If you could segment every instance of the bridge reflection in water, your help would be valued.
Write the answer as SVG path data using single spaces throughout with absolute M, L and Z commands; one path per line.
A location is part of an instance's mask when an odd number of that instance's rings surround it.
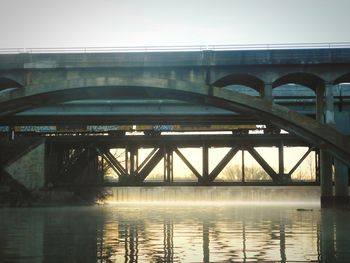
M 221 206 L 215 202 L 213 205 L 181 206 L 122 205 L 101 207 L 4 209 L 0 210 L 2 220 L 0 242 L 0 256 L 3 261 L 50 262 L 212 262 L 237 261 L 241 262 L 260 261 L 278 261 L 282 262 L 299 261 L 328 262 L 349 262 L 349 227 L 348 222 L 350 215 L 348 211 L 320 209 L 316 206 L 299 208 L 295 206 Z

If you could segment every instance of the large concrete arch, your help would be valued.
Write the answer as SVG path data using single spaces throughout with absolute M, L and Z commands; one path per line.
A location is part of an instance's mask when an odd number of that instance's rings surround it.
M 230 85 L 243 85 L 252 88 L 260 93 L 261 95 L 264 88 L 264 82 L 260 79 L 252 75 L 248 74 L 230 74 L 215 81 L 212 85 L 218 87 L 224 87 Z
M 31 86 L 26 86 L 22 89 L 0 96 L 0 118 L 16 112 L 34 107 L 56 103 L 69 100 L 75 100 L 92 98 L 99 99 L 109 99 L 114 97 L 139 98 L 143 99 L 147 97 L 152 98 L 169 98 L 210 105 L 233 111 L 248 113 L 258 118 L 271 122 L 275 125 L 294 133 L 309 141 L 318 147 L 329 151 L 335 156 L 350 166 L 350 143 L 347 137 L 343 135 L 333 128 L 292 111 L 287 108 L 277 105 L 272 104 L 260 98 L 249 96 L 235 92 L 222 89 L 218 87 L 200 86 L 195 83 L 183 81 L 164 79 L 140 78 L 122 78 L 115 77 L 111 78 L 103 78 L 77 79 L 69 81 L 65 80 L 43 85 Z
M 316 89 L 324 86 L 325 82 L 322 78 L 314 74 L 303 72 L 296 72 L 294 73 L 290 73 L 286 75 L 282 76 L 275 80 L 272 84 L 272 88 L 274 88 L 287 84 L 296 84 L 305 86 L 315 91 L 316 93 Z

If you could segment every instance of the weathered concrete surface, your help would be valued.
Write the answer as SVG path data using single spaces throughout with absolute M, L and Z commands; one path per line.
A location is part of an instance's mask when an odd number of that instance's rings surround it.
M 348 112 L 335 112 L 335 119 L 336 127 L 341 133 L 346 134 L 350 134 L 350 113 Z
M 11 176 L 11 177 L 24 186 L 29 190 L 37 190 L 43 187 L 45 183 L 45 171 L 44 167 L 45 167 L 44 163 L 45 159 L 45 144 L 43 143 L 34 148 L 29 152 L 5 167 L 6 172 L 8 172 Z
M 260 50 L 222 51 L 165 52 L 160 52 L 100 53 L 54 53 L 48 54 L 41 53 L 2 54 L 0 62 L 0 69 L 19 68 L 66 68 L 77 67 L 81 68 L 96 67 L 158 67 L 181 66 L 215 66 L 242 65 L 253 65 L 251 64 L 264 65 L 268 64 L 272 65 L 299 64 L 304 65 L 323 64 L 350 63 L 350 49 L 297 49 L 295 50 Z
M 345 163 L 350 165 L 350 143 L 347 137 L 343 135 L 334 128 L 292 111 L 287 108 L 273 104 L 260 98 L 253 97 L 235 92 L 213 87 L 203 86 L 196 83 L 176 80 L 147 78 L 128 78 L 117 77 L 113 78 L 94 78 L 80 79 L 68 81 L 60 81 L 49 84 L 27 86 L 22 89 L 0 97 L 0 117 L 15 113 L 17 111 L 43 105 L 61 102 L 68 100 L 75 100 L 92 98 L 95 99 L 101 99 L 120 98 L 120 97 L 180 99 L 186 101 L 214 106 L 236 112 L 247 113 L 256 118 L 270 122 L 281 128 L 294 133 L 302 137 L 311 142 L 319 148 L 330 152 Z
M 302 50 L 223 51 L 171 52 L 116 53 L 44 54 L 14 54 L 0 55 L 0 77 L 17 82 L 19 87 L 27 85 L 44 83 L 63 80 L 83 79 L 91 77 L 99 78 L 110 77 L 139 78 L 144 77 L 151 78 L 181 80 L 216 86 L 236 84 L 243 84 L 259 90 L 262 95 L 264 91 L 264 84 L 272 85 L 273 88 L 286 83 L 299 83 L 307 86 L 315 90 L 319 84 L 330 83 L 336 84 L 349 81 L 350 49 L 328 49 Z

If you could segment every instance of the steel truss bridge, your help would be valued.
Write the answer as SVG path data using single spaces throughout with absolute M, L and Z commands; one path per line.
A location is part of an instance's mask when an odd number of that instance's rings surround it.
M 107 136 L 67 137 L 51 137 L 45 141 L 48 154 L 46 158 L 52 169 L 50 173 L 50 182 L 54 185 L 66 184 L 73 185 L 77 178 L 81 178 L 77 181 L 83 181 L 86 185 L 125 186 L 198 185 L 235 185 L 239 184 L 256 185 L 290 185 L 315 184 L 319 183 L 319 169 L 317 169 L 315 180 L 311 182 L 294 182 L 290 179 L 292 174 L 312 151 L 317 151 L 315 147 L 300 139 L 295 136 L 287 134 L 269 135 L 259 134 L 255 135 L 173 135 L 151 136 L 119 136 L 112 139 Z M 244 174 L 244 155 L 242 155 L 242 176 L 240 182 L 232 182 L 214 181 L 237 153 L 242 150 L 249 152 L 271 178 L 270 181 L 263 182 L 246 180 Z M 299 147 L 301 146 L 309 148 L 289 172 L 284 173 L 284 147 Z M 186 182 L 177 181 L 174 172 L 174 155 L 175 153 L 196 177 L 196 181 Z M 278 147 L 278 159 L 279 168 L 277 173 L 263 158 L 254 147 Z M 223 156 L 221 161 L 209 172 L 209 148 L 229 148 L 228 152 Z M 200 170 L 180 151 L 184 148 L 201 148 L 202 166 Z M 118 182 L 112 183 L 103 181 L 103 163 L 97 161 L 102 158 L 115 172 L 118 176 Z M 164 164 L 164 179 L 158 182 L 146 181 L 151 172 L 162 160 Z M 139 149 L 152 149 L 144 160 L 139 160 Z M 123 149 L 122 161 L 111 153 L 110 149 Z M 93 176 L 89 177 L 89 174 L 99 174 L 100 177 Z M 317 152 L 315 156 L 318 164 L 319 156 Z

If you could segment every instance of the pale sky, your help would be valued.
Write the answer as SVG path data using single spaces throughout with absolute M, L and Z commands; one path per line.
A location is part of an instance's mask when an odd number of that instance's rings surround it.
M 0 0 L 1 7 L 0 26 L 0 48 L 15 47 L 78 47 L 137 46 L 192 45 L 247 44 L 258 43 L 262 44 L 285 43 L 309 43 L 350 42 L 350 0 L 194 0 L 79 0 Z

